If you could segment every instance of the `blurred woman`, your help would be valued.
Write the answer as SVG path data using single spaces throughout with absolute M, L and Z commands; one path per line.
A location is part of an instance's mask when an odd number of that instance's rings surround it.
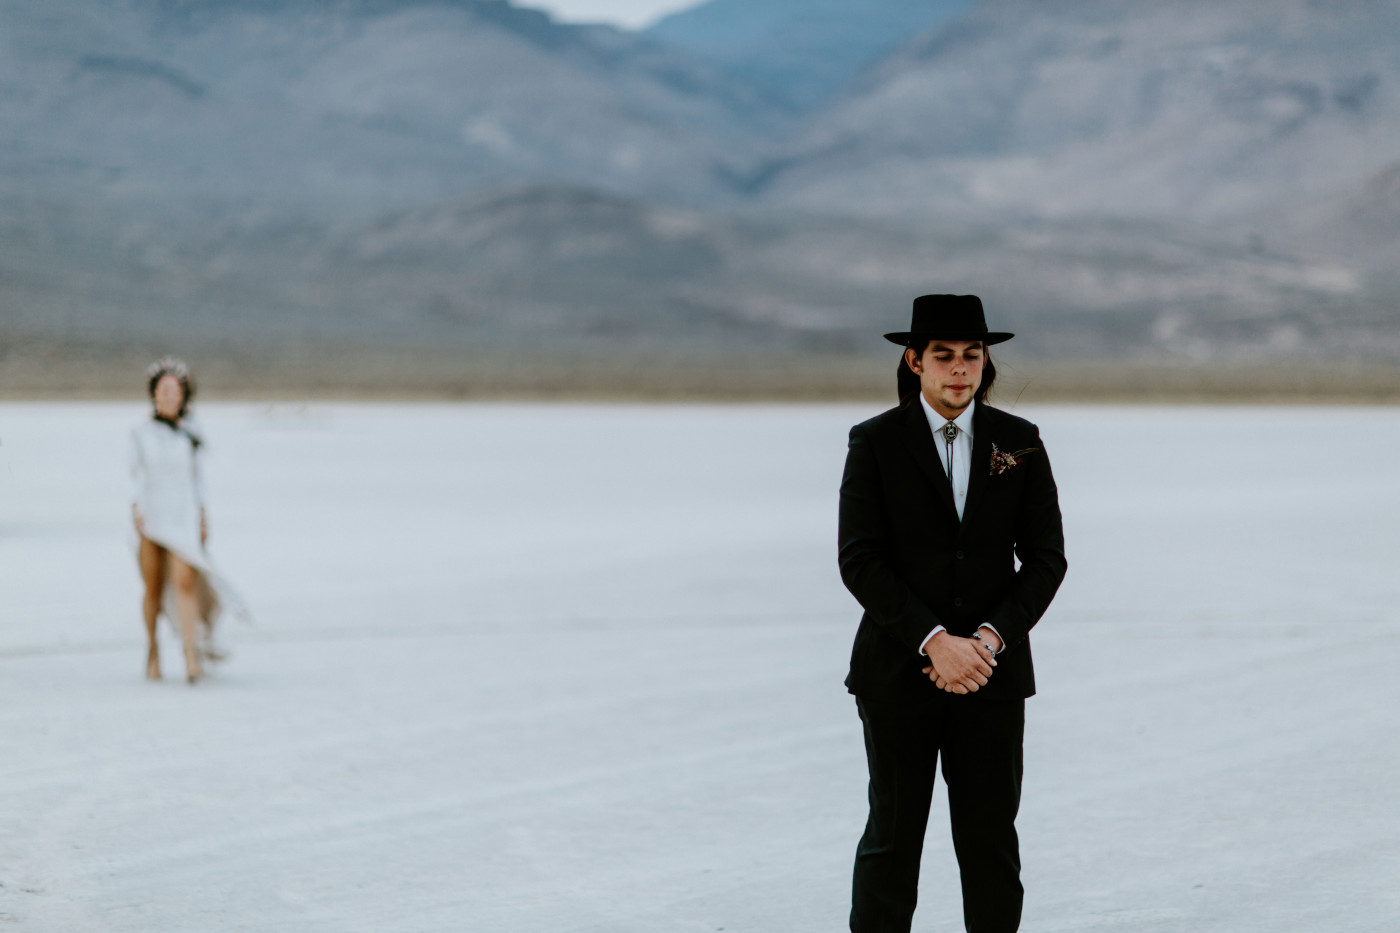
M 152 415 L 133 428 L 131 454 L 133 489 L 132 517 L 139 537 L 139 563 L 145 586 L 143 613 L 149 644 L 146 676 L 154 681 L 161 677 L 156 627 L 161 612 L 178 624 L 184 651 L 187 680 L 192 684 L 203 676 L 203 660 L 222 660 L 222 653 L 213 647 L 213 625 L 220 611 L 219 582 L 205 553 L 208 525 L 199 465 L 202 440 L 188 414 L 195 387 L 186 365 L 168 356 L 147 369 L 147 389 L 153 405 Z

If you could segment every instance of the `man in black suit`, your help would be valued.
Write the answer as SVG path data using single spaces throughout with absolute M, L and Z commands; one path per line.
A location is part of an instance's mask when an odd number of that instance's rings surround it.
M 988 331 L 977 296 L 928 295 L 915 300 L 910 331 L 885 335 L 903 346 L 901 405 L 853 428 L 840 492 L 839 563 L 843 582 L 864 608 L 846 681 L 863 723 L 869 771 L 869 818 L 856 853 L 850 926 L 853 933 L 909 931 L 915 907 L 920 859 L 938 758 L 942 757 L 955 853 L 959 863 L 966 929 L 971 933 L 1011 933 L 1019 928 L 1023 892 L 1015 820 L 1020 800 L 1024 701 L 1035 692 L 1028 633 L 1046 610 L 1066 571 L 1060 510 L 1050 464 L 1035 425 L 984 403 L 996 373 L 986 348 L 1013 335 Z

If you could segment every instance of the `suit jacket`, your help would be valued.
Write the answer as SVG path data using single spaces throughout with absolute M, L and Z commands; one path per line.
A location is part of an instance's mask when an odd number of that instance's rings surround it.
M 1046 610 L 1066 572 L 1061 515 L 1049 461 L 1035 424 L 979 402 L 974 412 L 970 484 L 961 521 L 923 408 L 915 395 L 906 403 L 852 428 L 840 494 L 839 564 L 843 582 L 865 610 L 856 635 L 846 685 L 851 693 L 869 698 L 920 698 L 938 690 L 920 670 L 928 663 L 919 648 L 930 631 L 941 623 L 952 635 L 967 636 L 989 622 L 1005 640 L 993 676 L 975 697 L 1021 699 L 1036 692 L 1028 633 Z M 993 447 L 1010 454 L 1029 449 L 1014 468 L 996 475 L 992 473 Z

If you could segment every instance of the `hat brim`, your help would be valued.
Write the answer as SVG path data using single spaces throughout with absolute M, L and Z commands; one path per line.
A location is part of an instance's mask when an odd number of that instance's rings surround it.
M 1007 341 L 1013 338 L 1015 334 L 1008 332 L 990 332 L 979 334 L 972 334 L 960 335 L 953 333 L 892 332 L 884 334 L 885 339 L 893 343 L 908 347 L 917 339 L 926 342 L 935 339 L 962 341 L 980 341 L 986 345 L 991 345 Z

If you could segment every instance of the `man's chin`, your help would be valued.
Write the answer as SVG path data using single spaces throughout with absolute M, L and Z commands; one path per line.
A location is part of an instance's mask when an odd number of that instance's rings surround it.
M 967 392 L 954 395 L 945 393 L 940 400 L 944 406 L 951 410 L 962 411 L 966 409 L 972 402 L 974 397 L 972 392 Z

